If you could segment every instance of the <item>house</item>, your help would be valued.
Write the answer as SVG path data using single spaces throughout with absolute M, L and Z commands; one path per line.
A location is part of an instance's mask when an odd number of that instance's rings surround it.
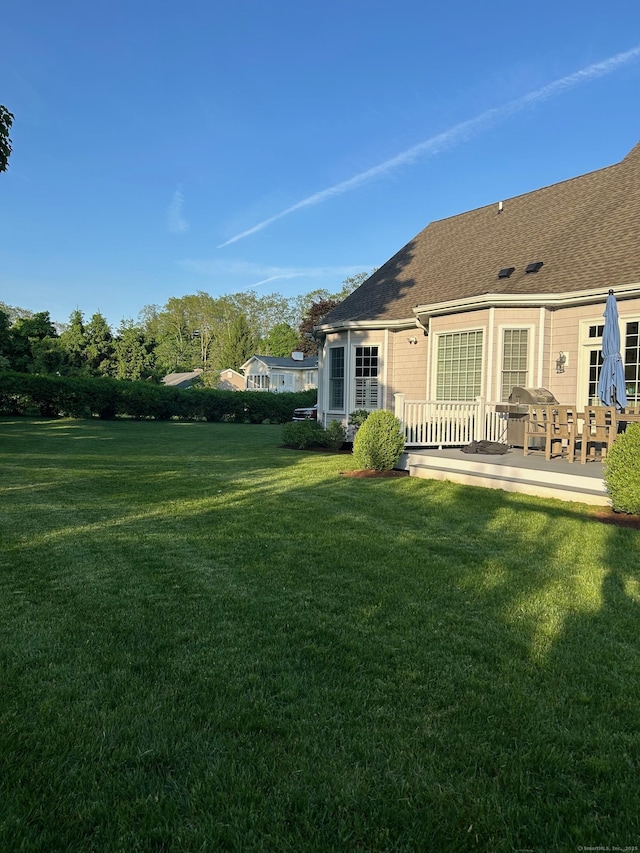
M 245 389 L 245 377 L 240 373 L 230 368 L 220 371 L 220 377 L 216 388 L 223 390 L 241 391 Z
M 254 355 L 243 364 L 240 369 L 244 372 L 246 390 L 281 392 L 292 392 L 312 389 L 317 387 L 318 381 L 318 356 L 307 357 L 301 352 L 293 352 L 291 357 L 282 357 Z
M 164 385 L 184 389 L 189 388 L 195 385 L 201 385 L 202 383 L 201 379 L 202 369 L 195 369 L 195 370 L 187 372 L 170 373 L 163 377 L 162 382 Z
M 640 142 L 618 164 L 430 224 L 325 317 L 314 331 L 319 343 L 319 418 L 325 423 L 336 418 L 346 422 L 353 409 L 393 409 L 405 424 L 429 421 L 435 412 L 459 406 L 486 412 L 507 401 L 514 387 L 547 389 L 558 403 L 582 406 L 596 402 L 605 301 L 610 288 L 616 295 L 620 317 L 621 345 L 629 403 L 640 402 Z M 411 442 L 429 444 L 422 433 Z

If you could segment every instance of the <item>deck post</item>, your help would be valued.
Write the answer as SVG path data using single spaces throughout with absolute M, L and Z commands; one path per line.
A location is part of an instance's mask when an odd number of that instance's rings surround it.
M 486 437 L 486 401 L 481 397 L 477 397 L 476 400 L 477 405 L 474 420 L 473 439 L 477 441 L 484 440 Z
M 406 432 L 405 425 L 405 393 L 394 393 L 394 415 L 401 423 L 403 431 Z

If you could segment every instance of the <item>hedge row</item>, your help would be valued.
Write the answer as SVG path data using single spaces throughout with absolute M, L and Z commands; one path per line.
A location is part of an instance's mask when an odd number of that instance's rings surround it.
M 167 420 L 173 418 L 186 420 L 231 421 L 250 423 L 284 423 L 290 421 L 294 408 L 313 405 L 316 400 L 316 391 L 291 393 L 239 392 L 199 388 L 181 389 L 144 382 L 131 382 L 102 378 L 74 378 L 0 371 L 0 414 L 58 417 L 111 419 L 118 416 L 145 419 Z

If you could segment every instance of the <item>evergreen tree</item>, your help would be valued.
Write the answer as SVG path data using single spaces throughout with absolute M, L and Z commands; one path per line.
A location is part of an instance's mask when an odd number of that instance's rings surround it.
M 66 372 L 71 374 L 80 373 L 87 370 L 87 352 L 88 340 L 84 322 L 83 314 L 78 308 L 71 313 L 69 320 L 69 324 L 60 337 L 62 346 L 66 354 Z
M 114 374 L 117 379 L 130 380 L 137 380 L 147 378 L 154 374 L 155 360 L 153 341 L 147 339 L 143 330 L 140 326 L 136 326 L 131 320 L 123 320 L 119 328 L 114 345 L 115 364 L 114 369 Z
M 110 327 L 102 314 L 96 311 L 92 316 L 85 330 L 87 344 L 85 353 L 87 369 L 92 375 L 112 375 L 114 368 L 114 351 L 113 338 Z
M 237 371 L 250 357 L 256 353 L 258 341 L 256 336 L 252 331 L 244 314 L 237 314 L 233 319 L 229 327 L 220 355 L 221 369 L 231 368 Z

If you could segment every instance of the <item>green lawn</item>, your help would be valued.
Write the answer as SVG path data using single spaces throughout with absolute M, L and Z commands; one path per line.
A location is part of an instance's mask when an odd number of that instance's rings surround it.
M 177 423 L 20 420 L 0 419 L 0 851 L 386 851 L 574 851 L 587 846 L 640 846 L 640 533 L 599 523 L 585 506 L 409 478 L 362 480 L 340 477 L 352 457 L 280 449 L 281 427 Z

